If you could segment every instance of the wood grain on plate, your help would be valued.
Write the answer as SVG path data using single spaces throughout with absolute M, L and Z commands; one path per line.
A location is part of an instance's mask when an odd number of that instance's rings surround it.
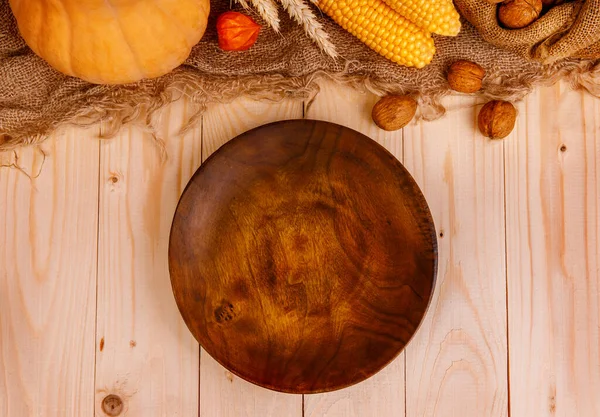
M 265 389 L 236 376 L 224 368 L 202 349 L 200 349 L 200 366 L 199 415 L 203 417 L 233 417 L 248 416 L 273 417 L 277 416 L 296 417 L 303 417 L 303 396 L 286 394 Z M 286 100 L 276 103 L 253 100 L 249 98 L 239 98 L 230 103 L 217 104 L 209 107 L 202 117 L 202 159 L 204 163 L 211 154 L 231 139 L 249 130 L 264 124 L 282 120 L 303 118 L 303 103 L 295 100 Z
M 367 416 L 388 417 L 404 417 L 405 401 L 405 349 L 385 368 L 367 380 L 348 388 L 326 393 L 304 395 L 304 417 L 363 417 Z M 311 104 L 306 106 L 305 116 L 310 119 L 322 120 L 343 125 L 364 134 L 382 145 L 400 161 L 403 161 L 403 130 L 388 132 L 379 128 L 373 123 L 370 110 L 380 98 L 376 95 L 349 88 L 341 88 L 332 81 L 321 81 L 320 92 Z
M 430 299 L 436 269 L 436 241 L 434 227 L 426 202 L 413 180 L 397 159 L 375 142 L 353 130 L 325 122 L 296 120 L 271 124 L 248 132 L 229 142 L 207 160 L 193 177 L 181 199 L 172 226 L 169 259 L 174 294 L 184 319 L 205 350 L 228 369 L 247 380 L 278 391 L 301 393 L 329 391 L 357 383 L 379 371 L 401 351 L 417 329 Z

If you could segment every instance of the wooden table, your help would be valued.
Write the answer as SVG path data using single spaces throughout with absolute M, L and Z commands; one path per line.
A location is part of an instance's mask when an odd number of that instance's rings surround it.
M 102 401 L 111 393 L 123 400 L 122 415 L 133 417 L 177 416 L 228 417 L 369 417 L 599 417 L 600 408 L 600 100 L 560 85 L 535 91 L 518 107 L 520 114 L 515 131 L 505 141 L 487 141 L 474 128 L 480 103 L 469 97 L 448 98 L 449 114 L 439 121 L 413 123 L 401 131 L 386 133 L 376 128 L 369 118 L 374 96 L 327 84 L 308 110 L 300 102 L 260 103 L 244 100 L 209 108 L 200 126 L 181 138 L 174 135 L 191 106 L 182 101 L 166 110 L 159 131 L 166 141 L 168 159 L 163 161 L 156 142 L 139 128 L 128 127 L 115 140 L 93 140 L 100 127 L 66 130 L 40 147 L 18 151 L 18 163 L 34 180 L 16 169 L 0 168 L 0 260 L 0 417 L 103 416 Z M 201 350 L 182 321 L 172 296 L 167 267 L 167 245 L 170 225 L 178 198 L 195 168 L 223 143 L 249 128 L 276 120 L 302 117 L 329 120 L 357 129 L 382 143 L 402 161 L 420 185 L 429 202 L 439 234 L 439 272 L 435 297 L 420 331 L 398 359 L 366 382 L 334 393 L 302 396 L 286 395 L 259 388 L 233 376 Z M 0 155 L 5 166 L 14 162 L 13 153 Z

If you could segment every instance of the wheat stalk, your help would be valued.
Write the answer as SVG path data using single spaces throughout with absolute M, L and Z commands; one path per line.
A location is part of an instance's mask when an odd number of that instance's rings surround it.
M 277 6 L 273 0 L 249 0 L 255 8 L 263 19 L 275 32 L 279 32 L 280 28 L 280 19 L 279 21 Z
M 322 25 L 318 21 L 311 9 L 308 5 L 301 0 L 279 0 L 283 7 L 288 13 L 292 19 L 302 25 L 307 35 L 328 55 L 335 59 L 338 55 L 336 49 L 329 39 L 329 35 L 325 32 Z M 253 0 L 256 1 L 265 1 L 263 0 Z
M 275 32 L 280 32 L 280 19 L 279 21 L 277 6 L 273 0 L 249 0 L 263 19 Z M 246 0 L 235 0 L 241 7 L 247 10 L 250 9 L 250 6 Z
M 319 46 L 321 50 L 331 57 L 335 59 L 338 55 L 334 45 L 329 41 L 329 36 L 318 21 L 310 7 L 302 0 L 277 0 L 289 14 L 291 18 L 301 25 L 304 29 L 305 33 Z M 277 7 L 275 0 L 233 0 L 245 9 L 250 9 L 249 1 L 268 25 L 272 27 L 275 32 L 280 32 L 280 22 Z M 312 3 L 318 6 L 318 0 L 308 0 Z
M 245 0 L 235 0 L 236 4 L 237 3 L 243 8 L 247 10 L 251 8 Z

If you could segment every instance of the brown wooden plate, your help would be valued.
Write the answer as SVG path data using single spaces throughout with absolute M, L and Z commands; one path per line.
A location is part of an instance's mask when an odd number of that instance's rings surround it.
M 184 191 L 175 214 L 170 237 L 169 264 L 174 295 L 184 320 L 203 348 L 229 371 L 253 383 L 274 390 L 292 393 L 312 393 L 336 390 L 359 382 L 378 372 L 399 354 L 417 330 L 429 303 L 436 274 L 437 251 L 435 228 L 426 202 L 414 180 L 397 159 L 376 142 L 353 130 L 330 123 L 307 120 L 292 120 L 266 125 L 242 134 L 221 147 L 199 168 Z

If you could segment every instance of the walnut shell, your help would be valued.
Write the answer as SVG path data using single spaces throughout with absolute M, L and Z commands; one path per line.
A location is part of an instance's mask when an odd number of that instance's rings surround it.
M 479 114 L 478 121 L 479 129 L 483 135 L 492 139 L 502 139 L 509 135 L 513 129 L 515 124 L 517 113 L 515 107 L 509 102 L 497 100 L 495 101 L 491 101 L 484 105 Z
M 570 2 L 574 0 L 541 0 L 542 2 L 543 8 L 548 9 L 552 7 L 560 5 L 566 2 Z
M 477 64 L 466 60 L 460 60 L 453 63 L 448 70 L 447 79 L 450 86 L 453 90 L 465 93 L 473 93 L 481 89 L 482 84 L 482 80 L 485 74 L 485 70 Z
M 401 129 L 409 123 L 413 118 L 417 109 L 417 103 L 411 96 L 402 96 L 390 95 L 382 98 L 376 103 L 372 110 L 372 118 L 376 125 L 380 128 L 387 131 L 393 131 Z
M 500 21 L 506 28 L 515 29 L 526 27 L 538 18 L 542 9 L 542 0 L 507 0 L 500 5 L 498 11 L 498 17 Z

